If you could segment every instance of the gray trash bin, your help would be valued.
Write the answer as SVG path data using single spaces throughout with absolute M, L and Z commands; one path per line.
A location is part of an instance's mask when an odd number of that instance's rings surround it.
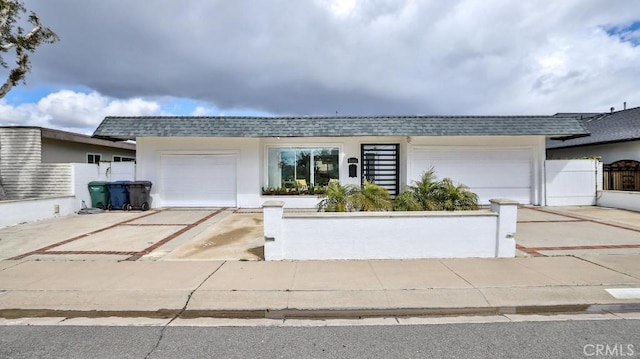
M 129 203 L 127 208 L 128 210 L 135 209 L 139 209 L 145 211 L 149 209 L 151 200 L 150 191 L 153 184 L 149 181 L 135 181 L 127 183 L 127 187 L 129 195 Z

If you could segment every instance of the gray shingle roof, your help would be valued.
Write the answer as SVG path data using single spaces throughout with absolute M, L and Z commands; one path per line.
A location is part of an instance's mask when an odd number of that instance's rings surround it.
M 610 113 L 596 114 L 573 114 L 581 121 L 583 125 L 591 134 L 589 137 L 576 138 L 563 141 L 551 140 L 547 140 L 547 148 L 559 148 L 598 144 L 636 140 L 640 140 L 640 107 Z M 559 115 L 566 116 L 566 114 L 560 114 Z
M 92 135 L 98 137 L 125 140 L 140 137 L 340 137 L 363 136 L 472 136 L 517 135 L 572 136 L 589 134 L 575 117 L 531 116 L 360 116 L 356 117 L 106 117 Z

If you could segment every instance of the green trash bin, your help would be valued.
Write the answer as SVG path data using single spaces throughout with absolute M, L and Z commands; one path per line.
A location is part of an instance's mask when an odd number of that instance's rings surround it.
M 106 209 L 109 203 L 109 195 L 108 186 L 109 182 L 99 181 L 93 181 L 88 184 L 89 193 L 91 198 L 92 208 Z

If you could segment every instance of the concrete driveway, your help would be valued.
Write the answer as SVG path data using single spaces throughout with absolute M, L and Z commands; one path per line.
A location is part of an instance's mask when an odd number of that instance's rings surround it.
M 581 255 L 588 254 L 640 254 L 640 213 L 631 211 L 591 206 L 568 206 L 566 207 L 524 207 L 519 209 L 516 239 L 518 255 L 535 256 Z
M 201 209 L 168 209 L 133 212 L 116 211 L 87 215 L 78 215 L 0 228 L 0 259 L 51 260 L 158 261 L 249 260 L 261 260 L 263 256 L 262 214 L 259 209 L 242 209 L 205 208 Z M 617 254 L 640 254 L 640 213 L 622 210 L 594 207 L 526 207 L 519 208 L 516 238 L 519 256 L 539 256 Z
M 232 209 L 171 209 L 136 212 L 113 211 L 96 214 L 77 215 L 18 225 L 0 229 L 0 259 L 53 260 L 111 260 L 115 261 L 160 260 L 261 260 L 263 255 L 262 214 L 258 212 L 243 213 Z

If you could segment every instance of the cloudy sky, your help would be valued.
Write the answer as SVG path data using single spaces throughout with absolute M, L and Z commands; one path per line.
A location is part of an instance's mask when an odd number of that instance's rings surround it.
M 32 57 L 32 70 L 26 84 L 16 87 L 0 101 L 0 125 L 35 125 L 90 134 L 106 115 L 336 115 L 428 114 L 432 115 L 551 114 L 558 112 L 602 112 L 614 107 L 640 107 L 640 1 L 582 0 L 474 0 L 445 1 L 437 0 L 200 0 L 108 0 L 25 0 L 25 5 L 39 15 L 43 23 L 60 35 L 60 42 L 39 48 Z M 5 60 L 14 61 L 6 53 Z

